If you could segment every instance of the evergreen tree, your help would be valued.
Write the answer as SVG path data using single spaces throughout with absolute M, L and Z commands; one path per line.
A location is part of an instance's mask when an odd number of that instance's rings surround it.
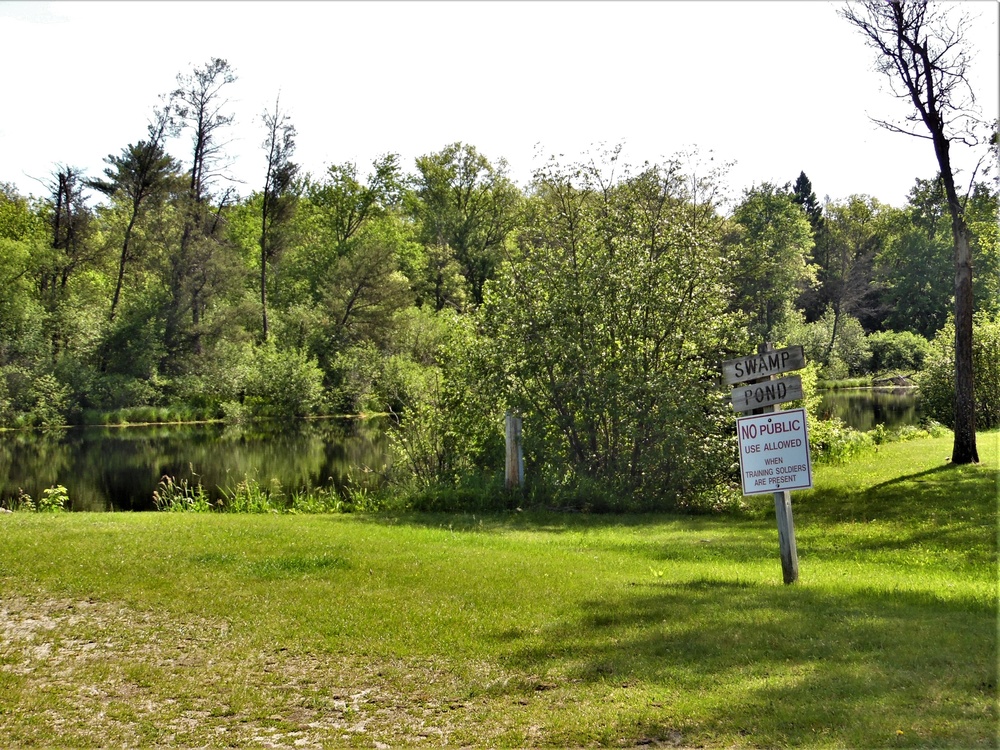
M 806 214 L 812 228 L 814 235 L 819 231 L 823 223 L 822 207 L 819 203 L 811 183 L 803 170 L 794 183 L 791 199 L 802 207 Z
M 134 258 L 133 233 L 147 206 L 163 199 L 168 192 L 173 175 L 179 170 L 179 164 L 163 149 L 167 123 L 164 116 L 160 116 L 149 128 L 149 138 L 123 148 L 120 156 L 110 155 L 104 159 L 109 166 L 104 170 L 106 179 L 88 179 L 85 184 L 111 198 L 120 200 L 128 213 L 119 260 L 117 279 L 111 303 L 109 319 L 114 320 L 119 303 L 127 265 Z
M 823 216 L 823 207 L 818 201 L 810 181 L 803 170 L 795 181 L 790 197 L 792 201 L 800 206 L 808 219 L 811 229 L 813 242 L 812 259 L 816 267 L 817 284 L 805 287 L 797 300 L 797 306 L 803 310 L 806 320 L 811 322 L 819 319 L 830 302 L 827 283 L 829 276 L 829 240 Z

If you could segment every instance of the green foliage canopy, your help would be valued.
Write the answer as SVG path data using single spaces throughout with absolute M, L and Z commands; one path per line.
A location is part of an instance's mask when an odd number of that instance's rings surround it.
M 814 244 L 812 228 L 805 210 L 796 203 L 792 196 L 766 182 L 759 187 L 748 190 L 734 212 L 723 250 L 727 279 L 733 290 L 733 306 L 749 317 L 754 338 L 761 342 L 772 341 L 775 330 L 792 311 L 795 299 L 816 282 L 816 268 L 811 262 L 811 252 Z
M 552 162 L 536 176 L 524 228 L 517 233 L 496 279 L 486 285 L 481 324 L 488 352 L 489 380 L 498 400 L 524 414 L 528 472 L 557 484 L 588 482 L 628 494 L 637 507 L 651 508 L 682 504 L 725 481 L 730 468 L 731 414 L 716 380 L 720 352 L 745 343 L 745 333 L 727 309 L 720 259 L 720 220 L 711 204 L 697 202 L 692 184 L 678 161 L 648 165 L 633 174 L 612 156 L 604 162 L 565 167 Z

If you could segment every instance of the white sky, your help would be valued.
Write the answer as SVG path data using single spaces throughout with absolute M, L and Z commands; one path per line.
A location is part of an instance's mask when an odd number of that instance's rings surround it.
M 490 159 L 507 158 L 511 176 L 522 186 L 551 153 L 575 159 L 595 143 L 624 143 L 628 161 L 656 160 L 695 146 L 718 162 L 736 160 L 727 180 L 731 195 L 765 180 L 783 184 L 805 170 L 820 200 L 860 193 L 902 206 L 915 177 L 930 177 L 938 171 L 930 142 L 880 130 L 866 115 L 889 119 L 899 111 L 859 34 L 835 13 L 840 3 L 817 1 L 579 2 L 454 0 L 443 2 L 16 2 L 0 0 L 0 56 L 7 71 L 0 94 L 0 181 L 12 182 L 24 193 L 40 194 L 56 163 L 72 165 L 99 176 L 105 156 L 141 139 L 158 96 L 175 88 L 176 76 L 219 56 L 230 61 L 240 79 L 228 89 L 236 119 L 229 151 L 244 194 L 260 187 L 264 171 L 262 111 L 272 106 L 278 92 L 298 131 L 296 160 L 316 176 L 329 164 L 355 160 L 363 174 L 376 155 L 399 152 L 405 170 L 413 171 L 413 159 L 458 140 L 473 145 Z M 998 2 L 982 0 L 962 4 L 977 19 L 969 34 L 977 53 L 972 78 L 985 115 L 998 113 Z M 171 152 L 183 161 L 189 149 L 187 141 L 171 144 Z M 976 160 L 960 149 L 956 164 L 969 169 Z

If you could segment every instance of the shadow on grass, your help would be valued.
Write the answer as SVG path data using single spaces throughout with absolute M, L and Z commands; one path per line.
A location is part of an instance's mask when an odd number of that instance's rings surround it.
M 569 682 L 601 683 L 616 689 L 642 688 L 668 708 L 662 713 L 637 708 L 620 716 L 619 734 L 635 733 L 635 737 L 663 735 L 669 727 L 670 704 L 683 702 L 699 733 L 738 732 L 750 745 L 785 746 L 790 731 L 801 742 L 813 732 L 828 733 L 826 744 L 870 747 L 895 743 L 897 727 L 909 733 L 922 726 L 922 741 L 949 746 L 995 743 L 997 684 L 996 606 L 979 601 L 945 600 L 929 594 L 875 590 L 834 591 L 707 580 L 636 587 L 612 601 L 587 601 L 575 617 L 551 625 L 539 636 L 519 638 L 511 632 L 497 634 L 514 668 L 549 678 L 560 674 Z
M 982 466 L 958 466 L 947 464 L 935 468 L 891 479 L 862 490 L 840 487 L 825 487 L 792 497 L 797 527 L 801 529 L 823 528 L 829 539 L 838 536 L 838 544 L 854 549 L 871 551 L 923 547 L 932 547 L 973 564 L 997 564 L 997 472 Z M 875 523 L 892 530 L 877 534 L 839 534 L 836 526 Z
M 832 523 L 876 520 L 899 521 L 916 521 L 936 518 L 942 513 L 956 517 L 977 519 L 992 514 L 995 518 L 997 500 L 996 489 L 997 473 L 981 466 L 959 466 L 947 464 L 932 469 L 891 479 L 862 490 L 851 487 L 824 487 L 797 495 L 807 513 L 818 520 Z

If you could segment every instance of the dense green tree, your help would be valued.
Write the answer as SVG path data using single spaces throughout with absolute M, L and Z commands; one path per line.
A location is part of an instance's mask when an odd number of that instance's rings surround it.
M 92 242 L 93 228 L 93 212 L 85 201 L 83 175 L 78 169 L 59 165 L 49 186 L 51 191 L 47 214 L 50 232 L 50 243 L 45 254 L 35 257 L 39 297 L 47 313 L 52 363 L 57 363 L 63 351 L 71 345 L 72 329 L 82 321 L 75 316 L 71 300 L 72 290 L 69 285 L 71 277 L 97 264 L 100 258 L 99 243 Z
M 460 265 L 448 245 L 424 245 L 417 267 L 413 271 L 413 283 L 418 305 L 428 304 L 436 311 L 450 309 L 460 312 L 466 311 L 468 304 L 468 288 Z
M 918 179 L 909 194 L 908 205 L 895 216 L 887 233 L 886 242 L 876 255 L 876 276 L 882 287 L 882 297 L 887 310 L 884 324 L 889 330 L 910 331 L 929 338 L 945 324 L 952 301 L 953 287 L 952 271 L 953 267 L 950 228 L 945 206 L 943 190 L 939 181 Z
M 978 312 L 975 317 L 974 356 L 974 371 L 976 380 L 977 418 L 981 429 L 992 429 L 1000 426 L 1000 315 Z M 925 368 L 919 377 L 923 408 L 928 416 L 952 428 L 955 415 L 955 391 L 954 322 L 950 319 L 932 341 Z
M 335 273 L 341 258 L 349 255 L 358 243 L 358 234 L 368 223 L 384 219 L 395 220 L 403 183 L 396 154 L 389 154 L 373 160 L 372 170 L 365 179 L 359 178 L 357 165 L 350 163 L 330 166 L 321 180 L 308 180 L 296 220 L 298 241 L 286 260 L 284 273 L 289 291 L 299 298 L 305 298 L 314 303 L 322 297 L 324 284 Z
M 242 385 L 244 393 L 244 403 L 251 415 L 278 418 L 301 417 L 315 412 L 322 399 L 322 373 L 315 362 L 304 351 L 296 349 L 280 350 L 270 341 L 254 349 L 245 369 Z
M 84 182 L 81 172 L 75 168 L 60 166 L 54 174 L 51 186 L 51 208 L 49 215 L 52 251 L 44 261 L 39 273 L 39 291 L 44 298 L 57 295 L 57 288 L 64 291 L 71 275 L 96 259 L 97 253 L 90 241 L 92 212 L 86 203 L 86 198 L 83 192 Z
M 768 183 L 746 190 L 741 202 L 735 209 L 723 247 L 726 279 L 732 289 L 732 308 L 747 315 L 754 339 L 762 343 L 772 341 L 775 330 L 792 310 L 795 301 L 805 289 L 816 283 L 816 269 L 810 261 L 813 244 L 812 231 L 807 215 L 795 202 L 792 196 Z
M 917 179 L 908 197 L 908 203 L 887 229 L 887 240 L 876 259 L 876 270 L 887 312 L 884 325 L 891 330 L 911 330 L 929 338 L 944 325 L 953 303 L 953 241 L 945 191 L 941 178 L 931 180 Z M 978 182 L 964 202 L 976 275 L 973 287 L 976 309 L 992 311 L 1000 304 L 1000 258 L 997 254 L 997 197 L 985 183 Z
M 398 205 L 403 187 L 398 155 L 389 153 L 373 160 L 372 170 L 364 181 L 359 179 L 357 165 L 353 163 L 329 166 L 325 181 L 309 185 L 309 196 L 312 206 L 318 211 L 325 229 L 333 241 L 338 257 L 348 251 L 349 242 L 368 220 L 381 217 Z
M 473 146 L 456 142 L 435 153 L 416 158 L 416 186 L 411 210 L 420 223 L 420 238 L 426 247 L 450 248 L 465 278 L 472 302 L 482 304 L 484 284 L 494 273 L 500 261 L 504 241 L 517 224 L 517 217 L 521 193 L 508 177 L 506 162 L 501 159 L 494 165 Z M 434 303 L 443 304 L 447 298 L 438 295 Z
M 29 367 L 47 351 L 43 326 L 44 314 L 38 296 L 35 275 L 35 258 L 47 256 L 49 243 L 49 231 L 42 208 L 20 195 L 12 185 L 0 182 L 0 368 L 11 364 Z
M 359 233 L 357 242 L 350 253 L 340 258 L 335 269 L 324 282 L 321 291 L 321 303 L 331 325 L 326 332 L 334 346 L 346 346 L 369 340 L 383 349 L 390 346 L 394 330 L 394 318 L 397 312 L 414 303 L 408 279 L 399 271 L 397 245 L 406 241 L 396 220 L 384 219 L 372 223 Z
M 478 370 L 476 390 L 495 389 L 498 412 L 509 406 L 525 414 L 526 459 L 545 482 L 592 482 L 624 492 L 616 502 L 654 508 L 685 502 L 723 480 L 730 463 L 724 458 L 730 426 L 724 400 L 716 384 L 719 352 L 747 344 L 741 328 L 728 313 L 720 269 L 719 222 L 704 221 L 706 207 L 694 205 L 693 191 L 678 162 L 646 166 L 634 174 L 618 163 L 619 177 L 610 177 L 608 165 L 547 166 L 536 177 L 524 227 L 518 233 L 496 278 L 486 284 L 481 316 L 488 366 Z
M 816 272 L 816 283 L 808 286 L 801 293 L 796 303 L 804 312 L 807 320 L 815 320 L 820 317 L 830 302 L 825 293 L 825 288 L 822 282 L 828 265 L 827 250 L 828 245 L 822 205 L 818 201 L 811 182 L 804 172 L 800 173 L 793 186 L 791 196 L 793 201 L 804 209 L 812 230 L 813 247 L 811 255 Z
M 976 310 L 989 314 L 994 314 L 1000 310 L 1000 198 L 995 180 L 993 189 L 986 183 L 980 182 L 976 184 L 966 202 L 966 218 L 970 233 L 972 258 L 976 272 L 973 281 L 973 294 Z
M 802 314 L 790 315 L 776 333 L 776 340 L 784 345 L 802 345 L 807 363 L 817 363 L 822 377 L 833 380 L 866 374 L 871 360 L 871 353 L 865 331 L 859 320 L 852 315 L 843 313 L 836 317 L 832 308 L 828 307 L 822 316 L 816 320 L 807 322 Z M 831 350 L 830 341 L 834 342 Z
M 394 339 L 398 331 L 397 314 L 415 302 L 410 278 L 403 272 L 418 266 L 419 246 L 413 241 L 411 224 L 400 215 L 399 206 L 403 183 L 396 154 L 376 158 L 366 179 L 360 179 L 355 164 L 332 165 L 321 180 L 308 182 L 295 221 L 296 240 L 282 263 L 280 294 L 283 312 L 276 324 L 286 345 L 304 347 L 318 360 L 338 407 L 352 412 L 364 407 L 362 403 L 378 378 L 381 365 L 392 353 Z
M 886 331 L 874 333 L 868 336 L 867 341 L 871 354 L 868 371 L 874 374 L 890 371 L 912 375 L 922 369 L 926 358 L 930 351 L 930 344 L 927 339 L 910 331 Z
M 879 329 L 885 310 L 879 296 L 881 290 L 874 277 L 874 259 L 881 250 L 887 238 L 887 229 L 892 213 L 889 207 L 868 196 L 852 195 L 846 201 L 828 204 L 825 211 L 826 264 L 822 280 L 833 316 L 833 323 L 825 361 L 835 348 L 841 320 L 848 315 L 860 320 L 867 330 Z
M 814 233 L 818 232 L 823 224 L 823 211 L 814 191 L 811 182 L 803 170 L 793 185 L 791 197 L 792 201 L 802 207 L 808 219 Z
M 19 193 L 13 184 L 0 182 L 0 238 L 16 241 L 21 241 L 44 236 L 47 232 L 42 216 L 33 202 Z

